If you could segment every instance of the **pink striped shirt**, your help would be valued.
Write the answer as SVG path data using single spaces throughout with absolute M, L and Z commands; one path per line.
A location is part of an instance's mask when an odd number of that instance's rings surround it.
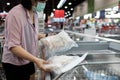
M 9 49 L 12 47 L 16 46 L 20 46 L 26 50 L 31 54 L 35 56 L 38 56 L 38 52 L 39 54 L 38 49 L 38 17 L 36 13 L 35 12 L 34 18 L 35 16 L 35 25 L 34 27 L 30 18 L 30 15 L 26 9 L 24 8 L 23 7 L 21 4 L 19 4 L 9 11 L 9 13 L 6 18 L 5 25 L 5 41 L 3 53 L 2 62 L 6 63 L 10 63 L 16 65 L 23 65 L 29 63 L 29 61 L 21 58 L 12 53 Z

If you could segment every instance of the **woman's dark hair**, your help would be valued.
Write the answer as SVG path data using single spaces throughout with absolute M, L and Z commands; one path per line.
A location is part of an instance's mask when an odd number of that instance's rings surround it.
M 22 3 L 23 7 L 29 10 L 33 9 L 32 8 L 32 1 L 30 0 L 21 0 L 21 5 Z

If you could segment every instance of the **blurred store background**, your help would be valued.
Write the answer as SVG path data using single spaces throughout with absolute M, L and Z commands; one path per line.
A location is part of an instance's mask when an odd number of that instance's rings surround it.
M 46 6 L 44 10 L 38 13 L 39 19 L 39 32 L 48 33 L 54 32 L 58 32 L 63 29 L 65 30 L 69 30 L 68 33 L 70 33 L 71 38 L 77 42 L 80 46 L 79 47 L 75 49 L 75 48 L 67 52 L 73 54 L 74 52 L 74 55 L 78 53 L 78 54 L 81 53 L 80 55 L 86 53 L 86 52 L 90 53 L 88 59 L 95 61 L 97 61 L 99 58 L 101 62 L 99 63 L 98 61 L 97 65 L 103 63 L 101 64 L 106 64 L 104 61 L 120 61 L 120 41 L 119 43 L 120 37 L 120 0 L 47 0 L 46 2 Z M 1 61 L 1 57 L 3 48 L 4 36 L 4 22 L 7 15 L 10 9 L 16 5 L 20 3 L 20 0 L 0 0 L 0 63 Z M 111 66 L 112 65 L 112 68 L 115 68 L 120 74 L 119 70 L 120 62 L 116 63 L 112 62 Z M 80 36 L 84 34 L 86 34 L 90 36 L 94 36 L 94 38 L 92 37 Z M 104 80 L 102 79 L 90 79 L 93 80 Z M 119 66 L 113 65 L 113 63 L 118 65 Z M 119 80 L 120 78 L 118 79 L 111 79 L 114 80 Z M 73 79 L 72 80 L 79 80 L 81 79 Z M 68 79 L 60 79 L 61 80 L 66 80 Z M 103 79 L 106 80 L 111 80 L 109 79 Z M 80 42 L 80 41 L 84 41 L 85 42 Z M 92 64 L 94 65 L 94 61 Z M 112 51 L 116 50 L 115 51 L 115 52 Z M 68 74 L 69 73 L 65 74 L 68 75 Z M 67 80 L 71 80 L 71 79 L 69 79 Z M 91 58 L 92 55 L 92 60 Z M 107 67 L 108 68 L 109 64 Z M 83 79 L 86 80 L 88 79 Z M 76 33 L 77 31 L 77 35 Z
M 42 26 L 40 31 L 44 31 L 45 28 L 49 27 L 55 29 L 65 29 L 76 30 L 80 32 L 84 32 L 84 28 L 88 27 L 91 28 L 91 27 L 96 29 L 97 32 L 102 33 L 115 33 L 119 34 L 120 32 L 119 30 L 120 24 L 119 25 L 120 19 L 119 21 L 120 15 L 120 7 L 119 5 L 120 1 L 118 0 L 56 0 L 47 0 L 45 10 L 41 12 L 37 14 L 39 14 L 40 21 L 40 26 Z M 0 0 L 0 18 L 3 22 L 4 21 L 7 14 L 11 8 L 21 2 L 19 1 L 21 0 Z M 42 14 L 43 13 L 45 14 Z

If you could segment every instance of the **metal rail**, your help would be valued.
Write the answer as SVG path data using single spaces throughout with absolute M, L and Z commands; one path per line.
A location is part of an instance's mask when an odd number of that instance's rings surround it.
M 67 33 L 73 34 L 79 36 L 91 37 L 92 38 L 99 39 L 103 40 L 108 41 L 119 43 L 120 43 L 120 40 L 118 40 L 107 38 L 96 36 L 94 36 L 86 34 L 76 32 L 65 30 Z

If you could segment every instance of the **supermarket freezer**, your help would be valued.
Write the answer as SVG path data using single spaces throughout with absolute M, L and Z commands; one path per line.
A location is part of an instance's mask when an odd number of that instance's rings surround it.
M 51 79 L 54 80 L 120 80 L 120 73 L 119 69 L 120 63 L 120 45 L 119 41 L 115 41 L 115 43 L 113 39 L 113 41 L 100 40 L 98 41 L 76 41 L 79 46 L 79 47 L 75 48 L 77 47 L 70 49 L 72 50 L 65 51 L 67 52 L 55 53 L 58 55 L 64 55 L 81 56 L 86 53 L 88 53 L 88 55 L 83 63 L 80 64 L 69 71 L 66 72 L 58 75 L 53 75 L 55 76 Z M 77 38 L 76 37 L 76 34 L 75 37 L 73 39 Z M 77 37 L 78 39 L 78 34 Z
M 52 73 L 49 77 L 51 78 L 46 77 L 48 78 L 45 80 L 91 80 L 88 78 L 92 76 L 87 75 L 92 73 L 93 75 L 92 75 L 93 77 L 94 78 L 93 74 L 94 75 L 97 74 L 98 76 L 102 76 L 100 74 L 94 73 L 93 72 L 94 69 L 96 73 L 97 72 L 103 72 L 102 74 L 106 75 L 105 74 L 105 73 L 107 74 L 107 72 L 112 71 L 111 74 L 111 75 L 115 75 L 115 76 L 112 76 L 108 75 L 104 76 L 105 80 L 107 78 L 115 80 L 116 79 L 120 80 L 119 79 L 119 75 L 117 74 L 120 74 L 119 69 L 120 64 L 120 60 L 119 55 L 120 55 L 120 51 L 119 46 L 120 48 L 120 42 L 118 40 L 114 40 L 110 39 L 108 40 L 105 38 L 98 37 L 98 39 L 96 42 L 96 37 L 92 36 L 89 37 L 93 38 L 95 39 L 90 39 L 95 41 L 85 41 L 83 40 L 84 36 L 83 38 L 84 35 L 79 34 L 81 33 L 75 33 L 75 35 L 73 31 L 73 33 L 70 33 L 68 32 L 70 36 L 73 40 L 75 40 L 79 47 L 74 47 L 71 49 L 65 52 L 61 52 L 54 54 L 57 55 L 64 55 L 77 56 L 81 56 L 86 53 L 88 53 L 88 55 L 83 63 L 82 63 L 75 67 L 71 70 L 67 72 L 60 74 L 56 74 Z M 77 77 L 74 72 L 74 71 L 78 71 L 77 74 L 78 72 Z M 100 79 L 90 79 L 93 80 L 98 80 Z M 40 80 L 40 77 L 38 77 L 38 80 Z M 99 67 L 97 66 L 102 66 L 104 67 Z M 97 69 L 101 69 L 101 71 L 99 70 Z M 116 73 L 116 75 L 115 74 L 113 73 Z M 79 37 L 79 41 L 78 39 Z M 104 66 L 105 64 L 105 68 Z M 82 73 L 81 71 L 82 69 Z M 94 67 L 91 67 L 92 66 Z
M 81 55 L 86 53 L 87 51 L 88 55 L 83 63 L 79 64 L 80 65 L 76 67 L 69 71 L 59 75 L 54 75 L 56 76 L 52 79 L 55 80 L 90 80 L 86 78 L 87 79 L 83 79 L 83 77 L 85 78 L 85 76 L 87 77 L 87 74 L 93 73 L 91 72 L 86 72 L 86 75 L 85 74 L 84 69 L 82 66 L 87 66 L 88 71 L 93 71 L 101 73 L 100 72 L 103 74 L 106 73 L 108 74 L 109 71 L 113 71 L 109 74 L 112 76 L 112 75 L 116 75 L 117 79 L 111 79 L 114 80 L 120 80 L 120 79 L 118 79 L 120 75 L 118 74 L 120 74 L 119 70 L 120 62 L 120 54 L 119 50 L 118 50 L 119 49 L 120 45 L 119 44 L 113 45 L 117 47 L 118 47 L 118 49 L 117 48 L 111 48 L 114 46 L 110 46 L 114 44 L 113 43 L 101 41 L 102 42 L 78 42 L 79 46 L 80 47 L 74 48 L 73 48 L 70 50 L 65 52 L 59 53 L 56 54 L 61 55 L 66 55 L 81 56 Z M 100 78 L 102 79 L 90 79 L 92 80 L 111 80 L 109 79 L 104 79 Z M 73 72 L 75 71 L 79 71 L 77 73 Z M 75 79 L 74 75 L 75 76 L 78 75 Z M 93 76 L 96 74 L 94 73 L 92 76 Z M 101 76 L 100 73 L 99 75 Z M 70 79 L 65 79 L 68 78 Z M 102 73 L 103 71 L 104 73 Z M 82 78 L 81 76 L 82 74 Z M 102 70 L 99 70 L 100 69 Z

